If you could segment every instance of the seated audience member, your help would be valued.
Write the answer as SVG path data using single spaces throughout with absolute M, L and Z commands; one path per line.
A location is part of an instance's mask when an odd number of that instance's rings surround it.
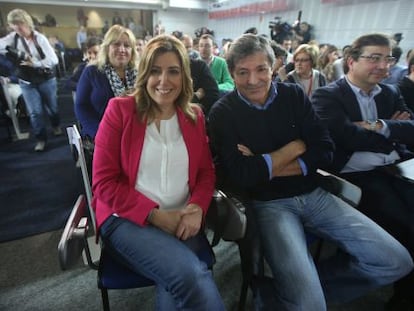
M 190 66 L 191 76 L 193 83 L 193 92 L 192 103 L 198 103 L 202 108 L 204 113 L 207 114 L 213 104 L 217 101 L 219 97 L 219 93 L 218 86 L 210 70 L 205 62 L 199 56 L 198 52 L 192 49 L 192 43 L 193 41 L 191 37 L 187 35 L 183 35 L 177 31 L 172 34 L 177 38 L 183 43 L 187 50 L 190 60 Z
M 342 49 L 342 55 L 334 61 L 333 65 L 334 75 L 334 80 L 337 80 L 343 77 L 344 75 L 344 68 L 343 70 L 344 64 L 344 60 L 343 56 L 345 55 L 347 51 L 350 47 L 350 45 L 345 45 Z
M 391 283 L 405 275 L 412 269 L 413 263 L 406 249 L 389 234 L 368 218 L 335 196 L 319 187 L 317 170 L 330 164 L 334 147 L 328 132 L 314 112 L 310 101 L 301 88 L 295 84 L 272 82 L 272 69 L 274 62 L 274 54 L 268 41 L 263 37 L 246 34 L 234 41 L 230 48 L 227 62 L 237 89 L 223 97 L 213 106 L 209 115 L 209 129 L 213 154 L 217 159 L 216 167 L 220 185 L 241 190 L 249 199 L 246 203 L 256 223 L 264 254 L 273 274 L 275 305 L 265 307 L 272 310 L 326 310 L 326 301 L 338 303 L 356 298 L 380 286 Z M 317 268 L 308 252 L 305 231 L 337 243 L 339 250 L 333 257 L 319 263 Z
M 292 38 L 291 49 L 291 53 L 295 53 L 293 52 L 297 50 L 296 49 L 300 46 L 300 43 L 298 39 L 294 37 Z M 293 60 L 293 54 L 292 56 L 292 62 Z
M 205 34 L 200 37 L 198 45 L 199 52 L 202 59 L 209 67 L 218 85 L 220 95 L 223 95 L 228 92 L 234 90 L 234 83 L 228 70 L 226 60 L 213 54 L 214 48 L 214 40 L 212 36 L 208 34 Z
M 315 40 L 312 40 L 314 44 L 318 46 L 319 54 L 320 55 L 321 55 L 327 50 L 330 45 L 331 44 L 325 43 L 319 43 Z M 311 42 L 308 43 L 311 44 Z
M 136 42 L 137 60 L 137 64 L 138 64 L 142 54 L 144 48 L 146 44 L 145 38 L 139 37 L 137 39 L 136 37 Z
M 199 42 L 199 37 L 194 37 L 193 40 L 193 48 L 194 50 L 199 52 L 199 44 L 198 46 Z
M 281 45 L 286 51 L 287 52 L 286 63 L 290 63 L 293 62 L 293 56 L 292 41 L 292 37 L 290 36 L 283 38 Z
M 218 46 L 217 42 L 214 41 L 213 44 L 213 55 L 215 56 L 219 56 L 220 52 L 219 46 Z
M 380 82 L 390 84 L 397 85 L 400 80 L 407 74 L 407 67 L 399 64 L 398 63 L 402 54 L 402 48 L 397 45 L 393 45 L 391 54 L 394 58 L 394 61 L 390 64 L 388 74 L 388 76 Z
M 93 165 L 93 190 L 98 230 L 105 246 L 132 270 L 156 282 L 156 310 L 179 310 L 220 311 L 225 309 L 211 272 L 192 250 L 198 241 L 205 238 L 202 226 L 215 186 L 214 168 L 206 136 L 204 115 L 198 106 L 190 104 L 192 89 L 187 52 L 183 44 L 173 36 L 159 35 L 148 42 L 139 66 L 135 92 L 130 96 L 114 98 L 110 100 L 97 134 Z
M 275 56 L 275 60 L 274 65 L 272 69 L 272 80 L 276 82 L 280 82 L 286 80 L 287 76 L 286 70 L 284 65 L 286 64 L 288 52 L 279 44 L 272 40 L 271 42 L 271 46 Z
M 83 137 L 87 136 L 92 140 L 94 139 L 98 126 L 106 108 L 109 99 L 116 96 L 120 96 L 133 89 L 137 74 L 136 63 L 136 57 L 137 57 L 135 37 L 129 29 L 116 24 L 109 29 L 104 38 L 98 53 L 97 59 L 87 65 L 84 69 L 79 80 L 76 91 L 75 112 L 77 118 L 81 126 L 81 134 Z
M 193 38 L 186 34 L 183 34 L 180 39 L 183 43 L 187 50 L 188 54 L 191 59 L 200 59 L 200 55 L 199 52 L 193 49 Z
M 49 39 L 49 42 L 54 49 L 57 54 L 59 55 L 60 53 L 65 51 L 65 47 L 63 42 L 59 40 L 60 39 L 56 36 L 49 36 L 48 41 Z
M 338 58 L 339 56 L 338 52 L 338 48 L 334 45 L 328 44 L 324 52 L 320 53 L 318 64 L 318 68 L 324 75 L 326 79 L 327 84 L 336 80 L 336 77 L 334 63 Z
M 399 81 L 398 86 L 404 99 L 406 104 L 411 111 L 414 111 L 414 55 L 409 59 L 408 64 L 408 75 L 404 77 L 403 78 L 403 79 Z
M 393 62 L 391 54 L 391 42 L 387 36 L 380 34 L 367 34 L 356 39 L 344 58 L 346 76 L 325 87 L 317 89 L 313 95 L 312 100 L 317 113 L 328 127 L 336 146 L 331 170 L 360 187 L 362 191 L 362 198 L 358 209 L 389 232 L 408 249 L 412 256 L 414 255 L 414 184 L 388 173 L 384 168 L 394 163 L 414 156 L 404 144 L 414 144 L 414 124 L 412 111 L 408 109 L 398 90 L 395 86 L 379 83 L 387 74 L 389 67 Z M 413 292 L 414 284 L 414 273 L 396 283 L 394 297 L 390 304 L 411 301 L 410 311 L 414 308 Z
M 219 98 L 219 91 L 217 83 L 208 67 L 204 61 L 200 59 L 190 59 L 190 65 L 191 75 L 193 83 L 193 93 L 192 102 L 200 105 L 205 113 L 207 114 L 212 106 Z
M 408 75 L 405 76 L 398 84 L 398 88 L 399 88 L 407 106 L 411 111 L 414 111 L 414 55 L 412 55 L 412 56 L 408 61 Z M 414 143 L 413 143 L 409 145 L 408 146 L 409 149 L 414 152 Z
M 223 41 L 222 42 L 221 49 L 219 56 L 225 59 L 227 54 L 227 52 L 233 40 L 230 38 L 225 38 L 221 40 Z
M 317 47 L 313 45 L 302 44 L 295 50 L 293 58 L 294 64 L 294 70 L 288 73 L 287 77 L 285 81 L 286 82 L 296 83 L 300 85 L 305 92 L 306 95 L 309 96 L 319 87 L 326 85 L 326 79 L 324 75 L 318 70 L 314 69 L 317 65 L 318 53 Z
M 414 49 L 410 49 L 407 53 L 406 56 L 406 60 L 407 64 L 408 64 L 411 57 L 412 55 L 413 57 L 414 53 L 413 55 Z M 408 71 L 408 68 L 407 69 Z
M 63 70 L 66 66 L 65 51 L 65 46 L 63 42 L 59 40 L 58 36 L 53 35 L 48 37 L 48 38 L 50 44 L 53 48 L 58 58 L 58 65 L 54 68 L 56 69 L 57 77 L 60 78 L 65 74 Z
M 68 80 L 68 85 L 69 87 L 72 91 L 76 92 L 77 84 L 84 69 L 89 63 L 95 60 L 96 60 L 102 41 L 99 37 L 89 37 L 86 42 L 85 45 L 85 51 L 83 51 L 83 60 L 75 69 L 72 75 Z

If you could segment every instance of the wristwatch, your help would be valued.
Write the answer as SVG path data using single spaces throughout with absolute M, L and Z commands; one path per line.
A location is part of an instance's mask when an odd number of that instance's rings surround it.
M 369 130 L 374 131 L 376 130 L 376 126 L 379 121 L 377 120 L 368 120 L 365 122 L 367 122 L 369 126 Z

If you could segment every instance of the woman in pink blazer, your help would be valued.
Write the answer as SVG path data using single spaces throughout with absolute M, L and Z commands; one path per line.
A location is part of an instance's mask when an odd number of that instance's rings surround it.
M 192 245 L 197 244 L 197 239 L 205 238 L 201 229 L 215 186 L 215 174 L 205 130 L 204 117 L 200 108 L 188 103 L 192 97 L 192 87 L 188 55 L 183 44 L 172 36 L 162 35 L 151 40 L 144 50 L 138 70 L 139 74 L 136 83 L 136 90 L 130 97 L 117 97 L 110 100 L 96 135 L 93 165 L 93 203 L 99 232 L 105 246 L 132 270 L 154 281 L 157 287 L 156 310 L 224 310 L 223 303 L 207 265 L 198 258 Z

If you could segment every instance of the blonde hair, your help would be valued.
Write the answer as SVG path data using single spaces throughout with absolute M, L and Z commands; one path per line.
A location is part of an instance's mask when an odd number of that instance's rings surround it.
M 10 11 L 7 16 L 7 21 L 10 25 L 14 25 L 18 23 L 22 23 L 28 26 L 32 31 L 35 29 L 32 17 L 25 11 L 21 9 L 15 9 L 11 11 Z
M 120 25 L 114 25 L 106 32 L 98 53 L 95 63 L 99 70 L 103 70 L 104 66 L 109 63 L 109 46 L 118 40 L 124 33 L 128 37 L 131 48 L 131 58 L 128 64 L 128 68 L 136 68 L 137 64 L 135 63 L 137 62 L 136 39 L 134 35 L 131 30 Z
M 297 55 L 301 53 L 305 53 L 306 54 L 310 57 L 312 64 L 312 68 L 315 68 L 317 65 L 318 58 L 319 54 L 319 50 L 315 45 L 305 44 L 300 44 L 302 45 L 298 46 L 294 53 L 293 58 L 293 60 L 296 60 Z
M 149 95 L 146 87 L 156 58 L 168 52 L 173 52 L 178 58 L 180 62 L 182 75 L 182 90 L 175 102 L 176 106 L 181 108 L 185 115 L 194 122 L 196 121 L 196 115 L 190 102 L 193 96 L 192 82 L 190 70 L 190 60 L 186 49 L 183 43 L 178 39 L 170 35 L 158 35 L 149 41 L 145 47 L 141 56 L 138 69 L 138 76 L 135 85 L 135 91 L 132 95 L 135 97 L 136 107 L 139 117 L 143 121 L 146 119 L 149 124 L 154 121 L 156 114 L 160 109 L 155 101 Z

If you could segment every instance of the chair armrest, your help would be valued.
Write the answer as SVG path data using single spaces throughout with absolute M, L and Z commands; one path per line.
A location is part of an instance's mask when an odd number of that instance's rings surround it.
M 228 196 L 220 190 L 216 190 L 213 196 L 213 199 L 207 214 L 206 219 L 207 227 L 214 231 L 212 246 L 217 245 L 220 239 L 228 241 L 237 241 L 245 236 L 247 225 L 247 219 L 245 213 L 245 207 L 241 201 L 232 196 Z
M 361 198 L 362 193 L 359 187 L 340 177 L 320 169 L 316 171 L 323 177 L 321 182 L 321 186 L 325 189 L 354 207 L 358 206 Z
M 88 230 L 88 220 L 86 216 L 86 204 L 84 196 L 80 195 L 77 200 L 67 221 L 58 245 L 58 251 L 60 266 L 62 270 L 66 270 L 78 262 L 84 248 Z

